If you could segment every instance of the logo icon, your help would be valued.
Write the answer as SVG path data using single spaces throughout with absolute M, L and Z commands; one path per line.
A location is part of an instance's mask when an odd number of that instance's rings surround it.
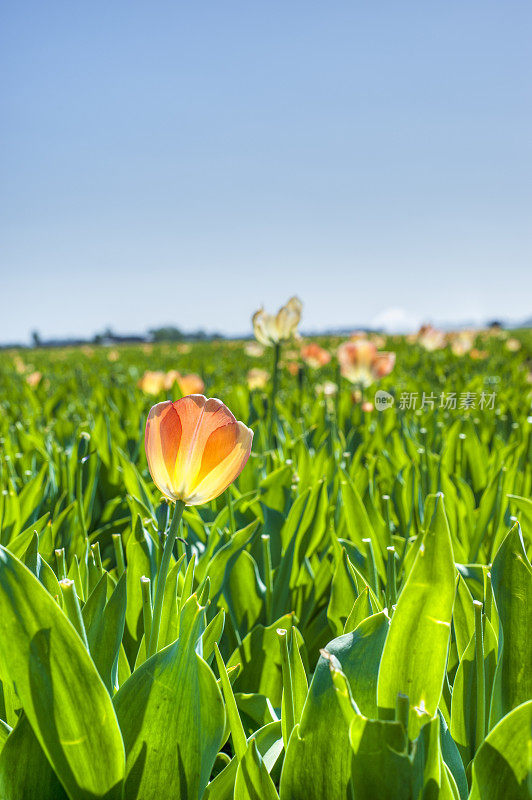
M 394 397 L 389 393 L 383 390 L 379 390 L 375 393 L 374 402 L 375 408 L 379 411 L 383 411 L 387 409 L 392 407 L 394 403 Z

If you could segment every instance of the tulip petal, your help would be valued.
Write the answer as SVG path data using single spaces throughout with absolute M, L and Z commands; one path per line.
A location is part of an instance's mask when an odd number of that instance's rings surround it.
M 177 401 L 173 404 L 181 422 L 182 428 L 181 444 L 177 456 L 173 478 L 173 482 L 181 496 L 186 496 L 197 482 L 197 476 L 200 470 L 205 445 L 210 435 L 219 427 L 236 422 L 235 417 L 221 401 L 215 398 L 207 399 L 202 395 L 189 395 Z
M 253 432 L 241 422 L 236 422 L 219 429 L 209 437 L 206 448 L 205 462 L 202 466 L 200 474 L 201 479 L 187 498 L 187 504 L 196 505 L 208 502 L 218 496 L 238 477 L 248 460 L 252 444 Z M 216 463 L 215 454 L 222 457 L 225 452 L 225 457 Z M 231 428 L 230 432 L 225 428 Z
M 394 352 L 383 352 L 376 355 L 373 364 L 373 371 L 376 378 L 382 378 L 389 374 L 394 368 L 396 356 Z
M 176 499 L 173 489 L 173 477 L 178 453 L 182 436 L 182 428 L 180 419 L 171 401 L 166 401 L 151 407 L 146 426 L 145 445 L 146 453 L 149 469 L 155 483 L 161 492 L 172 499 Z
M 209 437 L 207 441 L 203 452 L 200 470 L 196 478 L 198 484 L 219 464 L 231 453 L 237 444 L 239 434 L 238 423 L 230 423 L 215 430 Z
M 268 316 L 263 309 L 259 309 L 253 316 L 252 321 L 255 336 L 258 341 L 265 346 L 270 346 L 272 342 L 267 329 L 267 318 Z

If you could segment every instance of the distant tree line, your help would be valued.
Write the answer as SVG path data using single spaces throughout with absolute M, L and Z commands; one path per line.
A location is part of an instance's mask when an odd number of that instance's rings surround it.
M 31 331 L 31 348 L 49 348 L 88 345 L 111 345 L 145 343 L 183 342 L 188 341 L 208 341 L 228 338 L 219 332 L 208 333 L 202 329 L 190 332 L 186 332 L 174 326 L 162 326 L 164 327 L 150 329 L 146 334 L 123 335 L 115 333 L 110 327 L 98 333 L 91 337 L 85 338 L 72 337 L 44 339 L 37 330 Z M 0 345 L 0 349 L 13 347 L 22 348 L 28 345 L 20 343 L 6 343 Z
M 196 331 L 186 332 L 174 326 L 167 325 L 161 327 L 149 329 L 146 334 L 130 335 L 119 335 L 109 328 L 89 338 L 74 338 L 70 337 L 49 339 L 43 339 L 37 330 L 32 331 L 30 347 L 36 348 L 71 347 L 91 344 L 98 345 L 111 345 L 143 343 L 183 342 L 220 340 L 227 339 L 246 339 L 251 336 L 251 332 L 247 335 L 229 337 L 219 332 L 207 332 L 202 329 Z M 532 328 L 532 318 L 519 324 L 500 320 L 490 320 L 486 324 L 489 328 Z M 329 336 L 348 335 L 353 328 L 338 328 L 318 331 L 307 331 L 302 334 L 306 336 L 329 335 Z M 0 349 L 15 348 L 26 348 L 27 344 L 10 342 L 12 343 L 0 343 Z M 381 332 L 380 330 L 365 328 L 359 328 L 367 332 Z
M 166 326 L 148 330 L 149 341 L 155 342 L 197 341 L 204 341 L 227 338 L 222 334 L 217 332 L 209 333 L 201 329 L 193 332 L 185 332 L 178 328 L 171 326 Z

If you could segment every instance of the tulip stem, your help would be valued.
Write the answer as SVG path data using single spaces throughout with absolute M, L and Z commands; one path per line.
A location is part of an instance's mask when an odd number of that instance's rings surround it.
M 273 356 L 272 387 L 271 391 L 270 412 L 268 438 L 268 446 L 273 450 L 273 434 L 275 415 L 275 404 L 278 387 L 278 379 L 279 363 L 281 351 L 281 343 L 275 343 L 273 347 L 274 351 Z
M 144 635 L 145 645 L 150 642 L 151 634 L 152 616 L 151 593 L 151 580 L 145 576 L 140 577 L 143 611 Z
M 340 363 L 341 362 L 337 361 L 336 366 L 336 382 L 337 388 L 335 398 L 335 407 L 336 425 L 338 437 L 339 439 L 340 423 L 340 394 L 341 390 L 342 376 Z
M 395 720 L 398 722 L 402 723 L 408 742 L 408 727 L 410 711 L 409 697 L 399 692 L 396 699 Z
M 356 383 L 356 391 L 358 390 L 359 394 L 358 417 L 358 424 L 363 427 L 364 421 L 364 414 L 363 410 L 364 398 L 364 386 L 363 382 Z
M 120 577 L 124 573 L 125 569 L 125 563 L 123 546 L 121 534 L 119 533 L 117 534 L 112 534 L 112 539 L 115 553 L 115 557 L 117 566 L 117 573 Z
M 298 379 L 300 399 L 299 406 L 300 404 L 300 412 L 303 408 L 305 403 L 305 398 L 306 390 L 308 383 L 308 375 L 306 366 L 305 362 L 300 362 L 298 373 Z
M 370 583 L 377 597 L 380 595 L 379 586 L 379 581 L 373 545 L 371 538 L 365 538 L 361 540 L 366 546 L 366 573 L 369 578 L 368 582 Z
M 266 621 L 269 626 L 271 619 L 271 610 L 273 590 L 272 563 L 271 559 L 270 536 L 264 533 L 261 537 L 263 551 L 264 573 L 264 579 L 266 591 L 265 600 Z
M 59 580 L 66 579 L 67 575 L 65 553 L 65 548 L 60 548 L 55 550 L 55 553 L 57 565 L 57 572 Z
M 185 505 L 184 501 L 178 500 L 176 503 L 171 523 L 164 546 L 162 557 L 157 578 L 150 638 L 148 652 L 148 657 L 153 655 L 157 650 L 165 586 L 174 544 L 176 539 Z
M 231 492 L 231 487 L 229 487 L 226 492 L 227 502 L 228 509 L 229 513 L 230 531 L 232 536 L 234 536 L 236 529 L 236 525 L 234 511 L 233 502 Z
M 64 577 L 60 582 L 64 605 L 66 615 L 82 640 L 87 650 L 89 650 L 89 645 L 78 599 L 75 589 L 74 581 Z
M 278 628 L 277 633 L 279 639 L 281 652 L 282 672 L 284 710 L 286 715 L 285 728 L 286 741 L 284 743 L 286 749 L 293 729 L 295 725 L 295 713 L 292 678 L 288 645 L 288 633 L 286 629 Z
M 393 607 L 397 602 L 397 591 L 396 586 L 397 580 L 395 559 L 396 555 L 394 546 L 390 546 L 386 548 L 387 550 L 387 566 L 386 564 L 387 574 L 386 599 L 389 612 L 389 616 L 391 617 L 393 612 Z
M 478 750 L 484 740 L 486 734 L 485 729 L 485 681 L 484 658 L 482 615 L 482 603 L 477 600 L 473 601 L 475 617 L 475 650 L 476 672 L 477 683 L 476 687 L 477 693 L 477 710 L 476 717 L 477 721 L 475 735 L 475 749 Z

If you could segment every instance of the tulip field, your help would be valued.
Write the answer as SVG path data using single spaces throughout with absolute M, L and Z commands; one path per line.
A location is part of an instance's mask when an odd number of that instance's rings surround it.
M 488 329 L 447 334 L 425 325 L 415 337 L 360 334 L 299 339 L 301 305 L 295 297 L 275 316 L 259 311 L 253 319 L 255 340 L 0 350 L 0 800 L 523 800 L 532 797 L 532 332 Z

